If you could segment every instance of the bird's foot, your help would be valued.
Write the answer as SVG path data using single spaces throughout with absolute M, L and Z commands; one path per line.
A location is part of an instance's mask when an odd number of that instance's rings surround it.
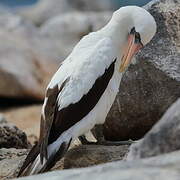
M 128 145 L 130 145 L 136 142 L 137 141 L 130 140 L 132 139 L 125 141 L 109 141 L 102 139 L 96 141 L 98 142 L 94 142 L 88 141 L 84 135 L 83 135 L 79 137 L 79 139 L 83 145 L 98 145 L 113 146 Z
M 131 140 L 123 141 L 110 141 L 104 140 L 102 141 L 98 141 L 97 140 L 96 145 L 100 145 L 113 146 L 128 145 L 130 145 L 136 142 L 136 141 Z
M 95 143 L 93 142 L 91 142 L 87 140 L 85 135 L 81 135 L 83 136 L 79 136 L 78 138 L 80 141 L 82 145 L 90 145 Z

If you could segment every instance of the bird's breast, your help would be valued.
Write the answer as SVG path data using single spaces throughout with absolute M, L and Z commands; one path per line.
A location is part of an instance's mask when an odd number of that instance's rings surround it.
M 96 115 L 97 115 L 96 119 L 96 123 L 99 124 L 103 124 L 105 121 L 107 115 L 112 105 L 119 90 L 119 88 L 121 77 L 118 72 L 114 72 L 114 73 L 104 93 L 96 107 Z

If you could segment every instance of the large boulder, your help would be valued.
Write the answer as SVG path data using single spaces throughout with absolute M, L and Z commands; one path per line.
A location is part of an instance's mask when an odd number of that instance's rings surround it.
M 85 180 L 83 179 L 90 180 L 108 179 L 117 180 L 125 180 L 123 179 L 130 180 L 150 180 L 154 179 L 173 180 L 178 180 L 180 176 L 179 166 L 180 162 L 180 151 L 175 152 L 164 155 L 158 156 L 153 158 L 149 158 L 142 160 L 138 160 L 127 162 L 118 161 L 101 165 L 85 168 L 76 169 L 51 172 L 39 175 L 26 177 L 21 178 L 21 180 L 47 180 L 51 179 L 56 180 Z
M 154 17 L 157 23 L 157 31 L 156 35 L 153 39 L 136 57 L 136 64 L 130 66 L 128 70 L 124 75 L 120 86 L 120 90 L 107 118 L 104 130 L 107 139 L 116 140 L 138 139 L 142 137 L 161 117 L 168 108 L 180 95 L 180 32 L 179 27 L 180 23 L 180 5 L 179 1 L 173 0 L 157 0 L 152 2 L 147 6 L 145 7 Z
M 86 0 L 55 0 L 51 1 L 47 0 L 40 0 L 38 3 L 30 7 L 23 8 L 19 9 L 18 13 L 25 18 L 29 20 L 38 26 L 42 24 L 49 19 L 53 18 L 55 16 L 60 15 L 74 11 L 78 10 L 83 11 L 105 11 L 110 10 L 112 9 L 112 5 L 110 1 L 108 0 L 104 0 L 103 2 L 100 0 L 90 0 L 92 1 Z
M 46 44 L 49 47 L 48 43 L 43 43 L 43 38 L 39 34 L 37 29 L 31 24 L 24 21 L 21 17 L 14 15 L 9 14 L 5 14 L 0 17 L 0 23 L 1 27 L 0 32 L 0 80 L 0 97 L 18 98 L 22 98 L 34 100 L 41 100 L 44 98 L 44 94 L 45 88 L 51 77 L 57 68 L 57 62 L 52 58 L 48 58 L 51 56 L 46 56 L 47 52 Z
M 180 133 L 179 129 L 180 125 L 180 99 L 178 99 L 168 110 L 157 124 L 146 134 L 144 138 L 137 143 L 131 146 L 130 151 L 128 155 L 128 160 L 143 158 L 154 156 L 155 156 L 166 153 L 175 151 L 180 149 L 180 140 L 179 142 L 180 137 Z

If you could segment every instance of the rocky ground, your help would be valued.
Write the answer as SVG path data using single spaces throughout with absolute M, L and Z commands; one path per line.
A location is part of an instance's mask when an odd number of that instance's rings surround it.
M 135 57 L 136 63 L 130 66 L 129 70 L 125 73 L 120 87 L 120 91 L 109 113 L 104 126 L 104 133 L 107 140 L 124 140 L 133 139 L 139 141 L 130 146 L 110 146 L 82 145 L 78 142 L 72 145 L 70 150 L 62 160 L 51 170 L 71 169 L 69 170 L 59 171 L 33 177 L 33 179 L 48 179 L 52 177 L 56 179 L 101 179 L 105 178 L 112 179 L 140 179 L 144 180 L 164 178 L 174 180 L 179 179 L 180 175 L 179 170 L 180 158 L 180 98 L 180 0 L 155 0 L 145 7 L 156 19 L 158 27 L 157 33 L 153 40 Z M 61 6 L 55 1 L 42 0 L 34 7 L 19 9 L 15 14 L 3 8 L 0 9 L 0 83 L 0 179 L 10 179 L 15 177 L 28 152 L 31 147 L 38 139 L 41 107 L 45 89 L 52 75 L 77 42 L 85 35 L 102 27 L 111 17 L 113 7 L 109 4 L 98 4 L 94 1 L 80 0 L 75 0 L 70 5 L 69 1 L 61 0 Z M 72 22 L 76 24 L 72 29 Z M 71 170 L 73 168 L 80 168 L 76 170 Z M 25 179 L 32 179 L 30 176 Z M 92 167 L 94 164 L 99 166 Z
M 57 179 L 97 179 L 101 178 L 122 179 L 141 179 L 146 180 L 163 178 L 169 180 L 178 180 L 180 175 L 179 171 L 180 155 L 179 127 L 180 125 L 180 99 L 178 99 L 167 111 L 157 124 L 146 134 L 144 138 L 129 147 L 128 145 L 118 146 L 84 145 L 73 145 L 63 159 L 57 163 L 51 171 L 66 169 L 77 168 L 79 169 L 58 171 L 37 176 L 33 176 L 33 179 L 44 179 L 52 178 Z M 27 149 L 6 149 L 2 148 L 0 151 L 0 177 L 4 180 L 12 178 L 16 176 L 20 167 L 24 160 L 28 151 Z M 27 180 L 32 179 L 32 177 L 21 178 Z M 90 167 L 97 164 L 99 166 Z M 83 167 L 89 167 L 84 169 Z

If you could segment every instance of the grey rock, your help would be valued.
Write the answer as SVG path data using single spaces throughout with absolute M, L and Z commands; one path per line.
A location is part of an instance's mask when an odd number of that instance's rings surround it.
M 0 148 L 18 148 L 16 149 L 26 148 L 30 147 L 30 143 L 29 145 L 26 134 L 22 131 L 17 128 L 16 126 L 6 122 L 2 123 L 0 123 Z
M 36 32 L 36 27 L 32 24 L 27 22 L 21 17 L 15 14 L 7 13 L 3 13 L 5 14 L 1 14 L 0 19 L 1 32 L 5 31 L 6 30 L 8 32 L 20 34 L 23 36 L 29 36 L 29 37 Z
M 59 171 L 56 171 L 35 176 L 31 176 L 22 178 L 22 180 L 42 180 L 40 179 L 46 180 L 50 179 L 50 178 L 54 180 L 67 180 L 65 179 L 72 180 L 84 180 L 84 179 L 88 180 L 92 179 L 97 180 L 101 179 L 122 180 L 126 179 L 127 180 L 150 180 L 155 179 L 174 180 L 178 180 L 180 176 L 179 166 L 180 160 L 180 152 L 178 151 L 176 152 L 171 153 L 164 155 L 158 156 L 154 158 L 150 158 L 142 160 L 138 160 L 126 162 L 119 161 L 96 166 L 92 167 L 76 169 Z
M 0 24 L 2 27 L 0 30 L 0 42 L 1 40 L 0 49 L 0 97 L 31 99 L 34 100 L 43 100 L 45 89 L 52 76 L 66 56 L 71 52 L 73 48 L 80 39 L 91 31 L 96 30 L 104 25 L 109 19 L 111 15 L 111 12 L 97 13 L 81 13 L 75 12 L 53 18 L 46 23 L 40 28 L 36 28 L 36 27 L 19 16 L 10 14 L 5 14 L 0 17 Z M 78 25 L 72 28 L 72 21 Z
M 128 155 L 128 160 L 135 159 L 144 158 L 148 157 L 155 156 L 166 153 L 175 151 L 180 149 L 180 140 L 179 142 L 180 137 L 180 133 L 179 129 L 180 125 L 180 99 L 178 99 L 167 111 L 163 116 L 159 122 L 146 134 L 144 138 L 137 143 L 131 146 L 130 151 Z
M 92 1 L 86 0 L 69 0 L 71 6 L 77 10 L 84 11 L 98 11 L 96 12 L 103 11 L 112 10 L 113 8 L 113 4 L 111 0 L 103 0 L 105 1 L 97 0 L 90 0 Z
M 102 27 L 108 22 L 111 17 L 112 13 L 110 12 L 95 13 L 89 12 L 73 12 L 57 16 L 51 19 L 41 26 L 40 31 L 41 35 L 51 44 L 51 49 L 53 50 L 55 59 L 64 59 L 72 50 L 82 37 L 92 31 L 96 31 Z M 77 25 L 72 27 L 72 22 Z
M 51 170 L 52 171 L 57 170 L 68 169 L 84 167 L 100 164 L 113 161 L 122 160 L 127 153 L 128 149 L 128 146 L 119 146 L 121 147 L 113 146 L 79 146 L 74 148 L 73 148 L 68 151 L 63 159 L 56 164 Z M 28 152 L 28 150 L 24 149 L 19 149 L 19 150 L 11 148 L 12 149 L 6 149 L 2 148 L 1 150 L 0 148 L 0 178 L 4 180 L 7 179 L 11 178 L 15 178 Z
M 0 151 L 0 179 L 2 180 L 6 180 L 14 178 L 17 174 L 22 164 L 22 163 L 28 152 L 26 149 L 15 149 L 13 148 L 9 149 L 1 148 Z
M 55 0 L 51 1 L 47 0 L 40 0 L 38 3 L 31 7 L 28 7 L 19 9 L 18 13 L 25 18 L 29 20 L 35 24 L 39 26 L 49 19 L 54 17 L 58 15 L 60 15 L 74 11 L 80 10 L 81 11 L 105 11 L 110 10 L 112 9 L 111 2 L 108 0 L 104 0 L 103 2 L 100 0 L 90 0 L 92 1 L 86 0 Z M 53 12 L 52 10 L 53 8 Z
M 160 0 L 158 1 L 154 1 L 148 5 L 146 7 L 150 13 L 154 16 L 158 27 L 156 35 L 153 40 L 135 57 L 136 63 L 131 65 L 126 73 L 125 73 L 120 86 L 120 90 L 108 116 L 104 128 L 105 135 L 107 139 L 116 140 L 138 139 L 144 136 L 145 133 L 150 130 L 153 125 L 158 121 L 171 104 L 177 100 L 180 96 L 180 38 L 179 40 L 180 34 L 179 26 L 180 18 L 180 5 L 179 1 Z
M 57 68 L 58 63 L 48 56 L 46 56 L 48 43 L 43 43 L 42 37 L 39 34 L 37 28 L 33 25 L 29 23 L 24 21 L 21 17 L 15 15 L 5 14 L 0 17 L 0 23 L 1 27 L 0 32 L 0 41 L 3 43 L 0 43 L 0 97 L 18 98 L 22 98 L 40 100 L 44 99 L 44 92 L 48 82 L 53 74 Z
M 128 145 L 118 146 L 111 146 L 91 145 L 80 145 L 69 150 L 63 159 L 57 163 L 55 167 L 53 167 L 51 171 L 53 170 L 66 169 L 79 168 L 91 166 L 105 163 L 114 161 L 121 160 L 125 159 L 127 154 L 129 150 L 129 146 Z

